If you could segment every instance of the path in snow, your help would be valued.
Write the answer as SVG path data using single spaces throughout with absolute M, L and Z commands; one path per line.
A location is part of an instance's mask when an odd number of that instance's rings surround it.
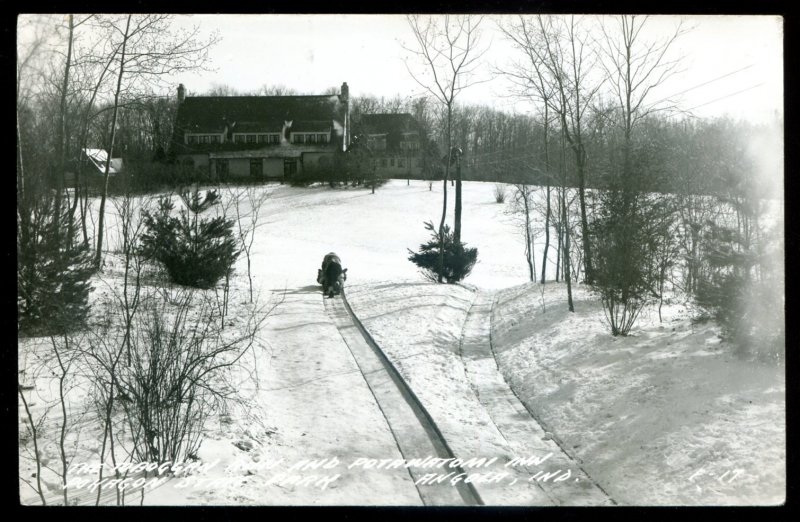
M 247 362 L 261 386 L 246 393 L 256 395 L 248 404 L 247 416 L 236 412 L 228 424 L 222 424 L 205 439 L 198 455 L 203 463 L 221 459 L 220 463 L 203 477 L 213 480 L 224 479 L 225 483 L 177 490 L 172 484 L 148 495 L 147 504 L 265 505 L 421 505 L 420 499 L 412 479 L 404 469 L 365 469 L 348 466 L 357 459 L 402 459 L 391 432 L 342 337 L 325 311 L 318 284 L 286 290 L 283 302 L 267 319 L 259 336 L 258 361 Z M 336 457 L 342 463 L 331 469 L 293 470 L 289 467 L 304 460 L 319 461 Z M 300 484 L 284 481 L 284 477 L 311 478 L 342 475 L 324 489 L 314 484 Z M 275 294 L 285 292 L 280 287 Z
M 325 305 L 329 315 L 347 344 L 390 428 L 404 460 L 423 459 L 427 457 L 450 458 L 454 457 L 432 420 L 394 367 L 360 324 L 342 295 L 341 298 L 325 299 Z M 425 505 L 479 505 L 483 503 L 471 485 L 460 482 L 455 487 L 446 482 L 439 484 L 417 484 L 420 497 Z M 408 472 L 416 482 L 430 470 L 408 467 Z
M 542 457 L 551 453 L 547 461 L 549 469 L 571 470 L 571 484 L 549 481 L 537 482 L 551 500 L 558 505 L 606 505 L 615 503 L 582 469 L 579 464 L 560 448 L 546 433 L 510 388 L 500 372 L 491 346 L 491 320 L 494 292 L 479 292 L 468 312 L 463 331 L 460 349 L 468 378 L 480 402 L 484 406 L 513 453 L 522 456 Z M 536 475 L 530 471 L 530 477 Z

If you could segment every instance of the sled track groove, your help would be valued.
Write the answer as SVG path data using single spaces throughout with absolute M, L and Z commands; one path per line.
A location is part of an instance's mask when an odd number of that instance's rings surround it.
M 405 460 L 420 459 L 427 457 L 451 459 L 455 456 L 440 430 L 411 388 L 362 324 L 347 301 L 343 289 L 339 299 L 323 297 L 325 307 L 349 348 L 390 429 L 401 455 Z M 463 482 L 453 485 L 449 482 L 416 484 L 427 473 L 447 474 L 452 471 L 458 474 L 464 473 L 463 468 L 446 466 L 420 470 L 414 467 L 406 467 L 424 505 L 484 505 L 482 498 L 472 484 Z
M 617 502 L 611 496 L 586 470 L 578 459 L 568 450 L 560 439 L 554 435 L 550 426 L 541 419 L 519 395 L 506 376 L 500 369 L 499 363 L 492 336 L 492 327 L 494 319 L 495 306 L 497 302 L 496 294 L 491 297 L 488 318 L 488 336 L 487 341 L 488 352 L 497 370 L 508 389 L 515 399 L 515 403 L 521 406 L 535 423 L 547 432 L 552 433 L 551 440 L 560 451 L 582 474 L 589 482 L 606 500 L 608 505 L 616 506 Z M 580 505 L 591 505 L 595 503 L 590 491 L 585 491 L 588 495 L 580 499 Z M 468 316 L 473 312 L 472 306 L 468 312 Z M 462 335 L 462 344 L 465 339 Z

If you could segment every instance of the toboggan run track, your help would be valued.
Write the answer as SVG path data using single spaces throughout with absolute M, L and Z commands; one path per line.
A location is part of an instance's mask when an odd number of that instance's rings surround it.
M 533 454 L 551 450 L 555 455 L 553 461 L 577 470 L 581 484 L 567 492 L 550 484 L 536 484 L 539 494 L 532 494 L 528 501 L 534 501 L 534 505 L 615 505 L 614 501 L 557 442 L 544 440 L 544 431 L 537 420 L 508 385 L 497 367 L 491 340 L 490 323 L 494 301 L 493 296 L 481 294 L 471 307 L 466 320 L 459 350 L 472 385 L 481 402 L 496 420 L 495 426 L 506 440 L 518 449 L 524 449 Z M 416 395 L 366 329 L 351 308 L 342 289 L 341 299 L 323 297 L 326 310 L 347 344 L 393 435 L 402 456 L 407 460 L 429 456 L 448 458 L 456 457 L 439 429 Z M 415 485 L 424 505 L 484 505 L 485 501 L 471 483 L 461 482 L 453 486 L 447 481 L 440 483 Z M 420 477 L 420 472 L 409 466 L 408 471 L 415 483 Z M 485 493 L 497 497 L 497 492 L 489 488 Z M 464 473 L 459 466 L 456 473 Z
M 350 350 L 388 424 L 401 455 L 407 460 L 430 457 L 450 459 L 456 458 L 439 429 L 420 401 L 353 312 L 342 289 L 341 299 L 323 297 L 326 309 Z M 454 486 L 447 481 L 441 483 L 415 484 L 423 505 L 484 505 L 480 495 L 471 483 L 459 482 Z M 423 476 L 416 468 L 407 467 L 409 474 L 415 483 Z M 460 474 L 465 471 L 460 467 L 450 469 Z

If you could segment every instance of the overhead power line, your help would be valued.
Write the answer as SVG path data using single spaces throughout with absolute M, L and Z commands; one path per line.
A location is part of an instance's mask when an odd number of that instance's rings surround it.
M 731 76 L 737 73 L 752 67 L 756 64 L 751 64 L 744 67 L 714 78 L 679 92 L 673 94 L 654 103 L 658 103 L 660 102 L 696 89 L 715 82 L 727 77 Z
M 693 107 L 687 110 L 690 111 L 708 105 L 712 103 L 726 99 L 736 95 L 756 88 L 764 84 L 764 82 L 760 83 L 735 92 L 726 95 L 709 101 Z

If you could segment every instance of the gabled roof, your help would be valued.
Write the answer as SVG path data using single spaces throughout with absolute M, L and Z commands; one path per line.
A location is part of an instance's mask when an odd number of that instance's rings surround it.
M 235 123 L 234 132 L 242 132 L 242 128 L 249 127 L 248 132 L 280 132 L 286 121 L 321 121 L 342 120 L 344 113 L 344 105 L 340 100 L 338 95 L 316 95 L 314 96 L 243 96 L 221 97 L 216 96 L 198 97 L 188 97 L 180 104 L 176 118 L 176 126 L 184 132 L 206 132 L 221 133 L 226 127 Z
M 362 115 L 359 123 L 353 134 L 366 136 L 373 135 L 385 135 L 386 145 L 385 151 L 390 152 L 397 151 L 400 147 L 401 142 L 408 139 L 408 134 L 417 134 L 417 139 L 421 140 L 422 136 L 421 128 L 416 120 L 411 114 L 405 113 L 380 113 L 376 114 L 366 114 Z
M 269 120 L 262 122 L 241 122 L 243 121 L 235 122 L 229 128 L 229 132 L 234 133 L 279 133 L 283 122 L 279 123 L 276 121 L 270 121 Z
M 315 121 L 305 120 L 294 120 L 290 129 L 293 132 L 315 132 L 322 133 L 331 131 L 332 125 L 330 120 L 319 120 Z
M 407 113 L 378 113 L 376 114 L 365 114 L 361 116 L 359 128 L 356 132 L 370 134 L 393 134 L 400 135 L 407 132 L 420 132 L 419 124 L 411 114 Z
M 89 161 L 100 173 L 105 174 L 105 168 L 108 155 L 106 150 L 102 149 L 96 149 L 86 148 L 81 150 L 85 156 Z M 109 168 L 109 174 L 114 175 L 120 172 L 123 167 L 123 162 L 122 158 L 112 158 Z

